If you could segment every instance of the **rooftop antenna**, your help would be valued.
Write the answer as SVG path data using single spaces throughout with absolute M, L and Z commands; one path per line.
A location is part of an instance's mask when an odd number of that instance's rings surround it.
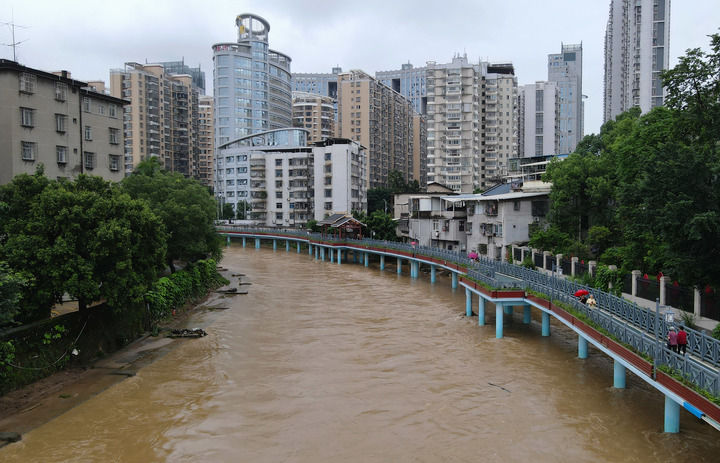
M 3 43 L 0 45 L 12 47 L 13 51 L 13 61 L 17 62 L 16 53 L 16 46 L 22 44 L 28 40 L 16 41 L 15 38 L 15 28 L 27 28 L 27 26 L 18 25 L 14 23 L 14 10 L 11 14 L 11 22 L 4 22 L 0 23 L 9 27 L 11 31 L 12 41 L 11 43 Z

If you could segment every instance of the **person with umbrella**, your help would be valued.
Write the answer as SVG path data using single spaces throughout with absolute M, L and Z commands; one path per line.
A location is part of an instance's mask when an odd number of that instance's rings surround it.
M 584 289 L 579 289 L 581 290 L 577 290 L 574 294 L 575 297 L 578 297 L 580 302 L 584 304 L 587 302 L 587 297 L 589 293 L 589 291 Z

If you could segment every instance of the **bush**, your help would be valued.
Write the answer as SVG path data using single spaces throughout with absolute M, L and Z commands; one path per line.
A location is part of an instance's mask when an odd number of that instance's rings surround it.
M 720 322 L 713 330 L 711 335 L 712 335 L 713 338 L 718 339 L 720 340 Z
M 526 268 L 533 270 L 535 269 L 535 265 L 531 256 L 529 255 L 525 257 L 526 258 L 522 261 L 521 265 Z

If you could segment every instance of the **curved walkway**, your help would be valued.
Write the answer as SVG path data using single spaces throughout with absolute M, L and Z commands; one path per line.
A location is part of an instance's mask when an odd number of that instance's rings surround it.
M 298 230 L 284 230 L 220 226 L 217 231 L 230 242 L 231 237 L 241 238 L 245 247 L 248 239 L 254 240 L 254 247 L 259 248 L 262 240 L 271 240 L 276 251 L 279 242 L 284 242 L 285 251 L 296 250 L 299 254 L 304 246 L 315 259 L 330 261 L 339 265 L 347 262 L 352 252 L 354 261 L 368 266 L 371 253 L 379 257 L 381 271 L 385 268 L 385 258 L 396 258 L 398 274 L 402 272 L 403 262 L 408 261 L 411 278 L 419 278 L 421 265 L 430 266 L 430 282 L 435 283 L 438 268 L 451 272 L 453 289 L 462 286 L 466 293 L 466 315 L 473 316 L 473 301 L 477 300 L 478 325 L 485 325 L 485 304 L 491 301 L 495 306 L 496 337 L 503 338 L 503 317 L 512 315 L 515 308 L 523 308 L 523 323 L 530 323 L 532 307 L 541 311 L 542 336 L 550 336 L 550 316 L 552 316 L 578 334 L 578 357 L 586 358 L 589 343 L 614 360 L 614 388 L 624 388 L 627 368 L 665 395 L 664 432 L 678 432 L 681 407 L 720 430 L 720 408 L 695 390 L 703 390 L 715 396 L 720 396 L 720 341 L 689 329 L 687 356 L 680 355 L 667 349 L 664 342 L 668 327 L 658 314 L 602 291 L 511 264 L 487 260 L 473 261 L 461 255 L 437 248 L 417 247 L 402 243 L 373 240 L 336 239 Z M 579 289 L 591 289 L 598 302 L 598 308 L 590 309 L 572 296 Z M 688 386 L 673 378 L 681 375 Z

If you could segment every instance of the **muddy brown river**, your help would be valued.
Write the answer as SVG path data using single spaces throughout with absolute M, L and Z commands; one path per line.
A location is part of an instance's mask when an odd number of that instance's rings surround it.
M 128 378 L 26 435 L 21 442 L 0 449 L 1 462 L 183 462 L 660 462 L 720 462 L 720 434 L 682 411 L 679 435 L 663 434 L 664 397 L 628 371 L 626 390 L 613 389 L 613 362 L 591 347 L 587 360 L 577 359 L 577 337 L 553 321 L 551 337 L 542 338 L 536 312 L 531 326 L 523 325 L 519 311 L 506 327 L 504 339 L 495 339 L 493 306 L 487 307 L 489 326 L 477 327 L 477 317 L 464 317 L 464 289 L 452 290 L 446 274 L 433 286 L 425 273 L 417 280 L 410 279 L 408 266 L 399 277 L 391 264 L 383 272 L 377 267 L 315 261 L 306 254 L 232 246 L 221 263 L 232 272 L 247 273 L 249 295 L 209 300 L 208 304 L 230 309 L 198 313 L 188 325 L 206 327 L 208 337 L 180 342 L 171 352 Z

